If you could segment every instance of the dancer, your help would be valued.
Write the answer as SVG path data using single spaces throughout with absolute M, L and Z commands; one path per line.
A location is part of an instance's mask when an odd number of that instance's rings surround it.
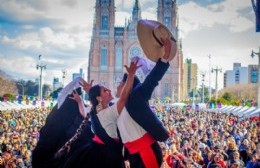
M 83 106 L 82 102 L 79 103 L 71 99 L 73 89 L 77 88 L 78 95 L 81 95 L 81 91 L 80 82 L 83 86 L 83 88 L 87 93 L 92 85 L 93 80 L 89 83 L 85 82 L 82 78 L 76 78 L 60 91 L 58 98 L 58 104 L 56 104 L 48 116 L 45 125 L 41 128 L 40 133 L 40 137 L 34 150 L 32 154 L 32 163 L 33 167 L 38 168 L 43 168 L 58 167 L 60 163 L 65 161 L 61 159 L 57 160 L 54 156 L 57 151 L 75 134 L 76 130 L 79 126 L 83 120 L 82 114 L 79 109 Z M 81 134 L 76 143 L 73 144 L 71 151 L 78 148 L 80 146 L 90 145 L 92 141 L 93 135 L 89 124 L 88 122 Z
M 92 105 L 92 108 L 90 113 L 91 119 L 92 129 L 95 135 L 93 139 L 92 145 L 87 147 L 83 149 L 78 149 L 79 152 L 73 154 L 67 159 L 69 160 L 64 167 L 78 167 L 113 168 L 120 168 L 124 167 L 124 162 L 122 154 L 122 145 L 119 143 L 118 138 L 116 122 L 119 115 L 124 107 L 128 97 L 133 85 L 134 77 L 136 71 L 140 66 L 137 65 L 139 61 L 131 62 L 130 67 L 125 66 L 128 76 L 126 80 L 126 84 L 122 90 L 121 95 L 118 101 L 114 104 L 110 106 L 109 105 L 112 99 L 111 91 L 102 85 L 98 84 L 90 88 L 89 93 L 89 99 Z
M 156 64 L 150 73 L 146 78 L 143 83 L 140 83 L 139 79 L 135 76 L 133 88 L 128 98 L 126 105 L 118 119 L 117 123 L 124 146 L 128 149 L 129 153 L 128 157 L 131 168 L 159 168 L 163 161 L 161 149 L 157 141 L 165 141 L 169 136 L 163 125 L 149 107 L 148 99 L 149 100 L 153 91 L 169 67 L 168 61 L 174 58 L 176 54 L 176 43 L 172 39 L 172 37 L 167 28 L 158 22 L 142 20 L 138 22 L 140 33 L 140 26 L 145 26 L 145 32 L 151 32 L 145 35 L 148 37 L 143 36 L 143 32 L 138 34 L 147 40 L 146 41 L 142 41 L 142 37 L 138 39 L 143 48 L 144 52 L 153 56 L 154 54 L 146 50 L 153 50 L 157 47 L 159 51 L 157 58 L 153 58 L 150 60 L 157 60 Z M 127 78 L 127 74 L 125 74 L 123 79 L 117 89 L 117 96 L 119 96 Z M 161 47 L 153 46 L 159 38 Z M 158 37 L 154 40 L 154 33 L 156 30 Z M 169 34 L 169 36 L 159 36 L 165 32 Z M 152 39 L 148 40 L 150 36 Z M 143 42 L 147 43 L 142 45 Z

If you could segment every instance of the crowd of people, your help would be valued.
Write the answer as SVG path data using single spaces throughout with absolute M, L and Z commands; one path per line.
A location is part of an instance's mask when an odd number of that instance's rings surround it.
M 237 117 L 231 114 L 226 114 L 187 110 L 169 108 L 162 104 L 157 104 L 155 112 L 164 125 L 170 133 L 170 137 L 166 142 L 160 143 L 163 150 L 164 161 L 163 168 L 196 167 L 217 167 L 222 168 L 227 167 L 238 168 L 247 167 L 260 167 L 260 164 L 259 123 L 250 121 L 246 119 L 241 120 Z M 41 108 L 5 111 L 1 111 L 0 116 L 0 167 L 18 167 L 20 168 L 31 167 L 31 155 L 39 137 L 39 131 L 51 109 L 47 108 Z
M 173 109 L 163 110 L 164 106 L 158 106 L 157 113 L 158 116 L 162 121 L 170 133 L 170 137 L 165 143 L 161 143 L 164 150 L 164 167 L 203 167 L 207 168 L 220 167 L 218 168 L 231 167 L 233 168 L 238 167 L 240 168 L 245 167 L 260 167 L 260 145 L 259 143 L 260 127 L 259 123 L 251 121 L 247 119 L 240 119 L 236 116 L 232 114 L 215 113 L 198 111 L 191 110 L 187 111 Z
M 27 167 L 31 167 L 31 158 L 32 152 L 37 143 L 39 136 L 39 131 L 44 124 L 47 116 L 50 111 L 50 107 L 44 107 L 42 108 L 26 109 L 14 110 L 10 110 L 0 111 L 0 167 L 10 167 L 8 168 L 17 167 L 23 168 Z

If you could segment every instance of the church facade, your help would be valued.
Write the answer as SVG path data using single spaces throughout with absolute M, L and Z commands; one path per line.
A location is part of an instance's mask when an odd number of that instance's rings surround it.
M 98 83 L 102 83 L 114 92 L 115 94 L 118 83 L 120 82 L 124 72 L 124 65 L 129 65 L 130 58 L 137 55 L 144 56 L 144 54 L 139 44 L 136 29 L 136 27 L 138 20 L 142 19 L 140 5 L 138 0 L 134 1 L 131 19 L 126 21 L 124 26 L 119 27 L 115 26 L 115 5 L 114 0 L 96 0 L 94 21 L 89 57 L 88 76 L 88 80 L 93 79 Z M 170 68 L 164 76 L 159 85 L 154 92 L 153 98 L 159 97 L 160 98 L 170 97 L 172 100 L 177 101 L 182 100 L 183 72 L 183 57 L 181 43 L 179 39 L 178 41 L 179 53 L 170 63 Z M 158 0 L 157 13 L 157 20 L 167 26 L 177 40 L 178 38 L 178 20 L 176 0 Z M 143 81 L 145 77 L 139 74 L 140 81 Z

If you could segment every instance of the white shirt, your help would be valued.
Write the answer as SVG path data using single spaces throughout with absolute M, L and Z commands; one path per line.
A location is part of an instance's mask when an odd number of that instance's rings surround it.
M 110 137 L 113 138 L 118 138 L 117 132 L 117 128 L 116 124 L 118 116 L 119 116 L 117 108 L 117 104 L 115 102 L 115 104 L 109 107 L 98 112 L 97 115 L 102 126 Z
M 122 140 L 123 143 L 131 142 L 138 139 L 142 137 L 146 132 L 143 128 L 132 119 L 125 107 L 124 107 L 120 115 L 117 120 L 117 124 Z

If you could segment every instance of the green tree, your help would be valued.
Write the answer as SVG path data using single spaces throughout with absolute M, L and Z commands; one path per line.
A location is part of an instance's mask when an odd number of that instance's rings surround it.
M 209 92 L 208 89 L 209 91 L 208 87 L 204 86 L 204 101 L 205 103 L 209 101 Z M 201 102 L 202 102 L 203 94 L 203 87 L 202 84 L 198 90 L 198 92 L 197 92 L 199 97 L 201 98 Z
M 229 102 L 230 102 L 234 99 L 232 94 L 229 92 L 225 92 L 222 97 L 223 98 Z
M 13 94 L 9 93 L 7 93 L 2 96 L 5 97 L 10 101 L 10 100 L 14 100 L 14 98 L 15 98 Z
M 26 87 L 27 95 L 33 96 L 37 96 L 38 94 L 38 85 L 34 82 L 30 80 L 28 82 L 27 80 L 25 87 Z
M 222 97 L 221 97 L 219 98 L 218 98 L 217 102 L 219 102 L 224 105 L 230 105 L 232 103 L 228 101 Z

